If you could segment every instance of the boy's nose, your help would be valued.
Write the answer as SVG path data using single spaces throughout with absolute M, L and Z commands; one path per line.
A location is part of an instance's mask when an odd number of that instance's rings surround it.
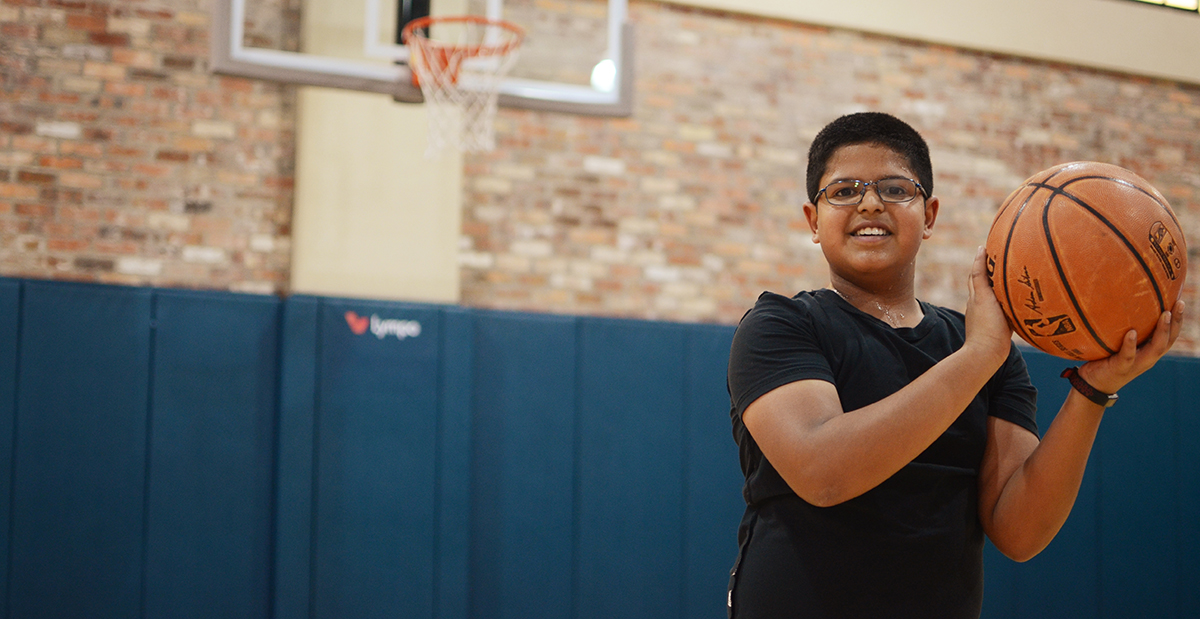
M 865 188 L 865 192 L 857 208 L 861 212 L 882 212 L 885 208 L 885 204 L 879 195 L 877 190 L 874 186 Z

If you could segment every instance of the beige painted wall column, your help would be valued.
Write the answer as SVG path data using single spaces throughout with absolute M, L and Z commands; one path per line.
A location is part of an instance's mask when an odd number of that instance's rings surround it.
M 457 249 L 461 232 L 462 155 L 451 151 L 432 161 L 425 157 L 427 119 L 422 105 L 396 103 L 388 96 L 305 86 L 298 94 L 298 109 L 291 291 L 297 293 L 450 303 L 458 302 L 460 293 Z M 362 11 L 348 10 L 347 3 L 363 0 L 308 0 L 305 5 L 304 48 L 311 53 L 353 57 L 362 56 L 361 24 L 344 22 L 361 18 Z

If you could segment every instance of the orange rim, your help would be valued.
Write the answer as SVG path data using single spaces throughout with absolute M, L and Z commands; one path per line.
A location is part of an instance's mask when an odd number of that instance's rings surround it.
M 410 21 L 403 29 L 401 41 L 411 49 L 415 47 L 420 50 L 421 57 L 428 63 L 443 70 L 450 64 L 451 57 L 471 58 L 482 56 L 497 56 L 509 54 L 517 48 L 523 40 L 525 33 L 523 28 L 511 22 L 476 16 L 455 16 L 437 17 L 427 16 Z M 503 42 L 496 44 L 457 44 L 440 42 L 429 38 L 422 30 L 438 24 L 472 24 L 497 27 L 508 31 L 513 35 Z M 417 71 L 412 70 L 412 81 L 415 86 L 420 86 Z M 450 78 L 450 83 L 457 83 L 457 70 Z M 410 68 L 413 62 L 410 54 Z

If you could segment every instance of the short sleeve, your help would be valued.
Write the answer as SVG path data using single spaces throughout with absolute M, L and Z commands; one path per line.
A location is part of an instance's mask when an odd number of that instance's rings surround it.
M 989 415 L 1008 421 L 1024 428 L 1037 435 L 1038 429 L 1036 421 L 1037 391 L 1030 379 L 1027 367 L 1019 348 L 1014 344 L 1010 344 L 1010 353 L 1004 364 L 993 378 L 989 387 Z
M 753 308 L 745 315 L 735 332 L 731 348 L 728 373 L 728 385 L 734 414 L 738 416 L 754 401 L 771 390 L 792 382 L 809 379 L 819 379 L 834 383 L 834 375 L 822 349 L 810 306 L 799 299 L 793 299 L 765 292 Z

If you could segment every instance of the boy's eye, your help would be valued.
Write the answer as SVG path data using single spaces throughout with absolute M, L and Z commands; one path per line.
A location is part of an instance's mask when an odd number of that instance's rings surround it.
M 860 191 L 857 183 L 846 183 L 832 187 L 827 192 L 831 197 L 838 198 L 851 198 L 857 196 Z

